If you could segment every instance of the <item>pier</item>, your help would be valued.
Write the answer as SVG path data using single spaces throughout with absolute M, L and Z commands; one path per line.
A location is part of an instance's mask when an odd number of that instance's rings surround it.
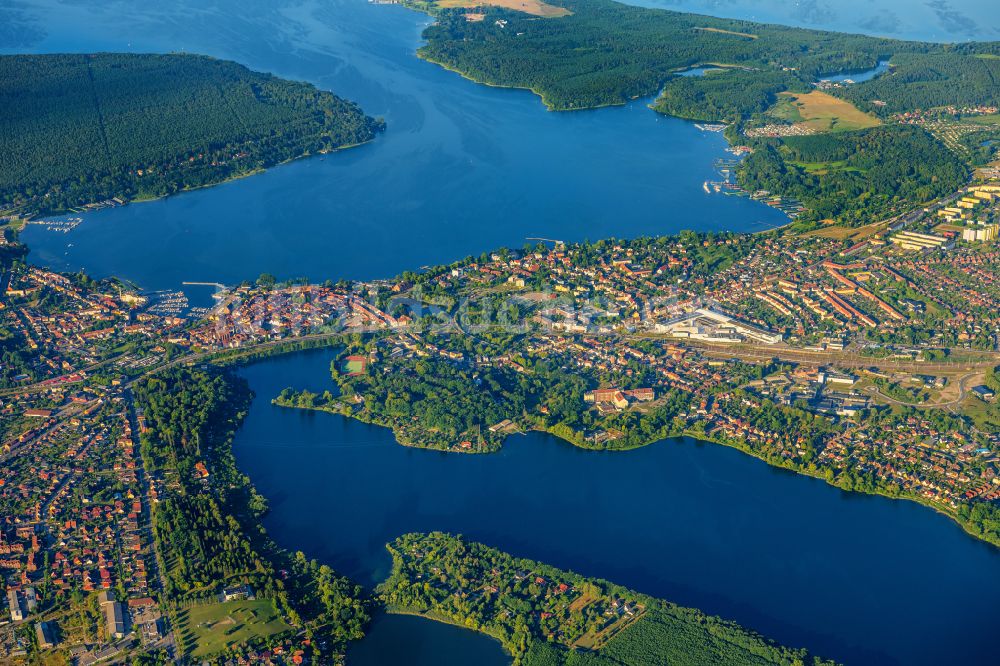
M 181 285 L 190 286 L 211 286 L 216 288 L 220 290 L 227 290 L 230 288 L 225 285 L 221 283 L 213 282 L 186 281 L 185 281 Z

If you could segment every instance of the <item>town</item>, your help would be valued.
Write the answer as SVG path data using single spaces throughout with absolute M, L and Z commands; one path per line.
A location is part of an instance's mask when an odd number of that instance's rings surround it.
M 985 181 L 905 216 L 853 229 L 834 227 L 800 234 L 782 230 L 754 235 L 685 233 L 672 237 L 573 243 L 553 240 L 487 254 L 382 281 L 282 285 L 269 276 L 222 290 L 209 311 L 186 308 L 181 294 L 143 292 L 121 282 L 53 272 L 14 261 L 3 274 L 2 443 L 0 561 L 7 610 L 0 636 L 0 658 L 59 651 L 83 666 L 147 651 L 168 656 L 207 654 L 209 628 L 245 615 L 257 640 L 225 643 L 253 663 L 302 663 L 322 648 L 287 624 L 256 573 L 213 586 L 197 599 L 178 594 L 169 547 L 158 535 L 155 516 L 165 498 L 222 493 L 213 457 L 203 456 L 190 467 L 164 465 L 142 440 L 149 426 L 135 388 L 168 369 L 207 366 L 308 345 L 335 345 L 342 349 L 337 395 L 291 390 L 272 398 L 280 405 L 331 411 L 391 427 L 402 444 L 469 453 L 496 451 L 510 433 L 541 429 L 585 448 L 618 449 L 644 445 L 674 435 L 714 441 L 847 489 L 916 500 L 952 516 L 970 533 L 995 543 L 1000 539 L 1000 418 L 998 373 L 1000 186 Z M 413 396 L 405 406 L 387 396 L 402 390 Z M 432 401 L 422 397 L 421 386 L 437 387 Z

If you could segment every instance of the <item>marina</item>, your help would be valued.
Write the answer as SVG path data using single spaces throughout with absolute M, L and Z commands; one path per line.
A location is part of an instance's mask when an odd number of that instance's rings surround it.
M 47 231 L 56 232 L 67 233 L 78 227 L 84 221 L 79 217 L 69 217 L 64 219 L 29 219 L 25 224 L 37 226 L 43 228 Z
M 149 313 L 160 316 L 170 316 L 179 317 L 184 316 L 189 312 L 190 304 L 187 295 L 182 291 L 161 290 L 157 291 L 148 292 L 144 294 L 149 300 L 149 304 L 145 310 Z
M 718 193 L 732 196 L 748 198 L 753 201 L 762 203 L 770 207 L 780 211 L 790 219 L 794 219 L 804 210 L 804 206 L 798 201 L 792 198 L 773 195 L 765 190 L 754 192 L 748 192 L 735 181 L 736 173 L 740 163 L 740 159 L 716 159 L 714 166 L 722 180 L 708 181 L 703 182 L 703 189 L 707 194 Z
M 705 124 L 695 123 L 694 127 L 702 131 L 709 132 L 722 132 L 726 129 L 727 125 L 723 124 Z

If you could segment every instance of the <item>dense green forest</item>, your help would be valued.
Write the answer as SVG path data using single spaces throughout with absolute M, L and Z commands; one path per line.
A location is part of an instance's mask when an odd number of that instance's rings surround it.
M 550 108 L 564 110 L 622 103 L 635 97 L 655 95 L 666 81 L 683 88 L 708 90 L 716 85 L 709 77 L 696 77 L 684 84 L 670 78 L 681 68 L 717 63 L 743 67 L 726 74 L 739 88 L 764 89 L 781 73 L 793 81 L 811 82 L 823 75 L 873 68 L 879 60 L 891 57 L 895 70 L 892 86 L 883 86 L 878 80 L 851 87 L 863 99 L 879 99 L 872 91 L 886 87 L 882 99 L 906 108 L 997 99 L 995 73 L 1000 61 L 986 57 L 1000 49 L 996 43 L 968 44 L 959 47 L 794 28 L 625 5 L 609 0 L 554 0 L 550 3 L 571 10 L 570 16 L 543 20 L 523 13 L 485 6 L 486 21 L 468 22 L 462 10 L 435 10 L 438 22 L 423 33 L 428 43 L 420 49 L 420 56 L 455 69 L 475 79 L 497 85 L 529 88 L 540 94 Z M 743 104 L 741 91 L 731 101 L 737 107 Z M 732 115 L 728 108 L 719 118 Z
M 774 104 L 777 94 L 784 91 L 805 92 L 809 90 L 809 83 L 796 73 L 764 70 L 749 71 L 740 69 L 730 68 L 709 73 L 704 76 L 676 76 L 669 78 L 652 108 L 664 114 L 693 120 L 737 122 L 756 113 L 762 113 Z
M 719 664 L 742 665 L 827 663 L 802 650 L 783 647 L 737 625 L 698 611 L 655 599 L 603 580 L 587 578 L 534 561 L 517 558 L 487 546 L 442 533 L 404 535 L 387 546 L 393 558 L 392 575 L 378 588 L 389 610 L 418 613 L 480 631 L 499 639 L 514 657 L 515 663 L 529 666 L 643 666 L 650 664 Z
M 392 428 L 402 441 L 429 448 L 449 448 L 461 440 L 475 440 L 477 448 L 482 445 L 489 449 L 497 449 L 503 437 L 489 432 L 490 426 L 503 420 L 520 417 L 525 407 L 528 388 L 513 371 L 496 368 L 475 372 L 435 359 L 422 359 L 414 362 L 406 361 L 394 365 L 392 372 L 370 372 L 360 376 L 351 376 L 339 371 L 335 361 L 331 370 L 347 400 L 341 402 L 329 393 L 317 395 L 307 391 L 284 390 L 275 401 L 279 405 L 310 408 L 325 407 L 336 409 L 356 418 Z M 356 403 L 349 398 L 354 395 L 364 396 L 362 402 Z
M 623 103 L 635 97 L 655 95 L 676 70 L 701 64 L 717 63 L 780 71 L 783 67 L 796 68 L 797 76 L 814 77 L 824 73 L 859 70 L 874 66 L 880 58 L 897 50 L 903 42 L 829 32 L 806 30 L 625 5 L 608 0 L 554 0 L 552 4 L 568 8 L 573 14 L 563 18 L 540 20 L 527 14 L 496 8 L 485 7 L 486 21 L 466 22 L 463 10 L 437 11 L 438 22 L 423 33 L 428 43 L 419 50 L 420 56 L 460 71 L 477 80 L 500 85 L 529 88 L 540 94 L 550 108 L 564 110 Z M 750 71 L 731 75 L 739 81 L 756 76 Z M 908 48 L 923 51 L 935 47 L 913 43 Z M 497 18 L 507 20 L 506 28 L 496 25 Z
M 742 164 L 739 171 L 740 184 L 749 191 L 766 190 L 799 199 L 809 208 L 801 217 L 805 221 L 831 219 L 850 224 L 864 224 L 899 212 L 911 203 L 922 203 L 952 193 L 966 183 L 969 170 L 961 160 L 924 130 L 914 126 L 882 126 L 866 130 L 764 140 L 757 142 L 755 151 Z
M 116 197 L 122 200 L 155 197 L 215 183 L 302 156 L 369 141 L 382 129 L 382 122 L 368 117 L 354 104 L 312 86 L 255 72 L 235 63 L 191 55 L 96 54 L 92 55 L 0 55 L 0 208 L 19 208 L 25 212 L 62 210 Z
M 836 94 L 852 101 L 865 110 L 883 115 L 905 111 L 951 105 L 958 107 L 991 104 L 996 104 L 1000 98 L 1000 58 L 994 53 L 1000 46 L 1000 44 L 942 47 L 942 52 L 928 53 L 913 53 L 897 52 L 892 58 L 890 71 L 867 82 L 838 89 Z M 884 104 L 872 104 L 877 100 Z

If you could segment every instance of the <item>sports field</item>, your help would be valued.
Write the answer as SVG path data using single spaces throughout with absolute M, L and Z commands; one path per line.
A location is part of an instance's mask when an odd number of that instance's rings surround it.
M 199 658 L 218 653 L 233 645 L 240 644 L 254 637 L 266 637 L 292 629 L 278 614 L 271 600 L 260 599 L 256 600 L 243 600 L 192 606 L 177 612 L 177 634 L 185 652 L 192 657 Z
M 367 367 L 366 357 L 360 356 L 348 356 L 344 362 L 344 368 L 345 372 L 351 375 L 361 374 L 365 372 Z

